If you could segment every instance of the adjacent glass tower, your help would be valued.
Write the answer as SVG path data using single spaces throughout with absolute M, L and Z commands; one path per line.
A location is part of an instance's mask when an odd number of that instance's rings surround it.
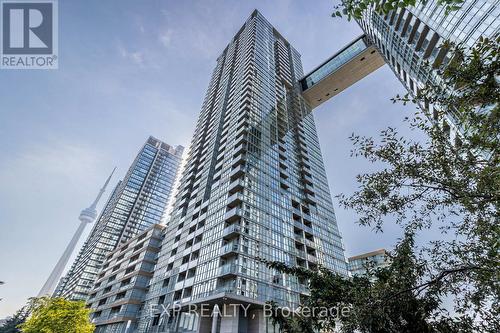
M 106 255 L 115 249 L 118 245 L 126 242 L 142 231 L 161 222 L 171 194 L 177 173 L 179 169 L 183 150 L 182 146 L 172 147 L 153 137 L 149 137 L 137 156 L 124 178 L 115 188 L 98 220 L 79 253 L 75 261 L 64 279 L 64 283 L 58 287 L 58 295 L 71 299 L 86 299 L 92 287 Z
M 320 264 L 340 274 L 348 275 L 341 236 L 338 230 L 313 117 L 301 94 L 299 80 L 303 75 L 300 55 L 259 12 L 255 11 L 246 22 L 219 57 L 210 82 L 192 141 L 187 163 L 147 298 L 139 328 L 140 332 L 186 331 L 215 332 L 236 329 L 242 331 L 264 331 L 266 323 L 258 307 L 270 299 L 287 306 L 297 306 L 302 294 L 307 293 L 305 282 L 269 269 L 260 259 L 281 261 L 293 265 L 314 268 Z M 162 317 L 160 313 L 150 313 L 149 309 L 160 306 L 196 304 L 200 302 L 214 304 L 242 302 L 256 306 L 252 321 L 240 315 L 230 318 L 203 318 L 186 313 L 176 317 Z
M 426 1 L 418 1 L 416 7 L 398 8 L 386 14 L 381 15 L 376 13 L 373 6 L 366 9 L 358 23 L 371 41 L 378 49 L 385 60 L 405 87 L 412 93 L 417 93 L 429 80 L 440 82 L 434 71 L 427 69 L 426 62 L 434 66 L 438 66 L 447 62 L 450 56 L 449 49 L 443 46 L 444 41 L 448 41 L 468 47 L 473 46 L 478 40 L 480 36 L 492 38 L 499 33 L 500 11 L 498 0 L 466 0 L 459 5 L 460 9 L 445 14 L 445 7 L 439 4 L 439 0 L 430 0 Z M 451 118 L 443 125 L 448 128 L 456 122 Z M 432 105 L 425 105 L 431 115 L 434 113 Z

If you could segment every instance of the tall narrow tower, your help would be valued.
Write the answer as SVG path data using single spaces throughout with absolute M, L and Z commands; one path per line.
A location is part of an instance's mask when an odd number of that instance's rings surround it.
M 107 255 L 117 247 L 153 225 L 161 223 L 165 213 L 179 168 L 184 147 L 180 146 L 171 146 L 153 137 L 149 137 L 139 152 L 124 178 L 116 187 L 75 260 L 59 290 L 60 296 L 75 300 L 86 300 L 102 267 Z
M 337 225 L 311 108 L 301 99 L 299 81 L 303 76 L 300 54 L 259 12 L 255 10 L 218 58 L 202 107 L 178 193 L 150 286 L 138 332 L 237 332 L 266 332 L 266 320 L 261 307 L 268 299 L 290 307 L 299 307 L 301 297 L 308 293 L 306 281 L 269 269 L 260 259 L 281 261 L 291 265 L 314 269 L 320 265 L 340 274 L 348 275 L 341 237 Z M 209 304 L 230 304 L 252 304 L 252 311 L 246 314 L 237 311 L 231 316 L 209 318 L 188 312 L 168 317 L 157 309 Z M 121 310 L 117 302 L 116 311 Z
M 97 212 L 96 208 L 98 203 L 106 189 L 107 186 L 116 168 L 114 168 L 112 172 L 99 192 L 99 193 L 91 206 L 81 211 L 80 216 L 79 215 L 80 224 L 61 257 L 58 261 L 52 272 L 40 291 L 37 297 L 48 296 L 53 294 L 72 253 L 78 242 L 84 230 L 86 225 L 95 222 L 97 216 Z

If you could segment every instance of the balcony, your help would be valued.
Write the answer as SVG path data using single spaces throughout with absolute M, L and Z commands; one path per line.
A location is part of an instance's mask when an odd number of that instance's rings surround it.
M 241 209 L 237 207 L 236 207 L 226 212 L 224 219 L 226 221 L 230 223 L 232 223 L 239 220 L 243 215 L 243 213 Z
M 295 250 L 294 248 L 294 254 L 298 257 L 305 259 L 306 259 L 306 254 L 304 250 L 301 250 L 296 248 Z
M 296 221 L 294 221 L 294 227 L 302 230 L 304 229 L 304 225 L 300 222 Z
M 229 256 L 237 254 L 239 250 L 239 246 L 238 242 L 230 242 L 222 247 L 220 253 L 221 257 L 229 257 Z
M 236 139 L 236 143 L 239 143 L 241 140 L 241 138 L 245 138 L 245 142 L 246 140 L 246 135 L 245 135 L 247 131 L 246 130 L 245 128 L 240 128 L 236 133 L 235 135 Z
M 234 158 L 232 162 L 232 166 L 233 168 L 241 164 L 244 164 L 246 161 L 246 155 L 243 153 L 241 153 L 234 157 Z
M 231 171 L 230 176 L 230 180 L 233 181 L 239 178 L 245 174 L 246 170 L 246 169 L 245 165 L 239 165 Z
M 237 179 L 239 180 L 236 180 L 231 183 L 230 184 L 228 190 L 229 194 L 233 194 L 237 192 L 241 192 L 244 188 L 244 181 L 241 179 Z
M 312 235 L 313 233 L 313 231 L 311 227 L 307 225 L 302 224 L 302 226 L 303 230 Z
M 228 238 L 239 235 L 241 232 L 241 226 L 237 224 L 234 224 L 227 227 L 223 230 L 223 237 Z
M 312 218 L 310 214 L 308 213 L 302 212 L 302 216 L 304 224 L 307 224 L 305 225 L 312 223 Z
M 246 133 L 244 129 L 240 129 L 237 134 L 236 137 L 235 141 L 235 145 L 243 144 L 247 142 L 247 138 Z M 244 134 L 241 134 L 242 133 Z
M 312 185 L 309 184 L 305 184 L 304 188 L 304 192 L 307 194 L 315 195 L 313 194 L 315 193 L 313 188 Z
M 297 287 L 297 292 L 298 292 L 302 294 L 310 294 L 310 290 L 309 289 L 306 285 L 302 284 L 298 284 Z
M 302 175 L 302 180 L 305 184 L 309 184 L 312 185 L 313 183 L 312 178 L 311 176 L 304 173 Z
M 315 244 L 313 240 L 310 240 L 306 238 L 305 241 L 306 245 L 312 248 L 315 248 Z
M 237 207 L 238 206 L 242 203 L 243 199 L 243 194 L 239 192 L 236 192 L 229 197 L 227 201 L 227 206 L 231 208 Z
M 317 263 L 318 260 L 317 259 L 314 255 L 308 254 L 307 256 L 307 260 L 313 263 Z
M 246 149 L 246 143 L 243 142 L 239 144 L 233 149 L 233 156 L 235 156 L 245 151 Z
M 236 264 L 232 263 L 233 264 L 227 264 L 219 267 L 219 276 L 221 277 L 235 275 L 238 273 L 238 267 Z
M 306 194 L 304 197 L 304 202 L 308 203 L 309 204 L 316 204 L 316 200 L 314 196 L 315 195 Z

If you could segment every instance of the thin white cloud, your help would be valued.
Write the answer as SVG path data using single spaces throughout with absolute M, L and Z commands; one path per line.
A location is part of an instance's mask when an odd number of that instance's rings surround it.
M 143 52 L 141 51 L 130 51 L 121 45 L 118 46 L 118 51 L 122 58 L 126 59 L 136 64 L 136 65 L 143 66 L 145 61 L 145 56 Z
M 18 189 L 24 185 L 28 187 L 36 183 L 45 183 L 45 177 L 54 177 L 54 182 L 59 183 L 76 182 L 83 181 L 89 172 L 95 172 L 102 161 L 103 156 L 89 147 L 81 144 L 67 142 L 61 140 L 35 144 L 11 157 L 7 156 L 0 165 L 0 181 L 5 189 L 5 185 L 13 185 L 13 190 Z
M 171 29 L 167 29 L 167 30 L 160 32 L 159 37 L 158 37 L 160 42 L 164 47 L 168 48 L 171 44 L 172 40 L 173 30 Z

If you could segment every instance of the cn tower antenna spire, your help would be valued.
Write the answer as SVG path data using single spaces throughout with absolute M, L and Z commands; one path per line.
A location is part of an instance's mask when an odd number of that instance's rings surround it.
M 92 204 L 89 208 L 92 207 L 95 209 L 97 205 L 105 191 L 116 169 L 116 167 L 114 167 L 114 168 L 103 186 L 100 190 L 98 195 Z
M 96 209 L 97 205 L 105 191 L 117 167 L 115 167 L 100 190 L 96 198 L 90 206 L 82 211 L 79 216 L 80 224 L 64 252 L 51 273 L 49 277 L 38 294 L 38 297 L 47 296 L 51 296 L 54 292 L 73 251 L 77 244 L 84 230 L 86 225 L 95 222 L 97 215 L 97 211 Z

